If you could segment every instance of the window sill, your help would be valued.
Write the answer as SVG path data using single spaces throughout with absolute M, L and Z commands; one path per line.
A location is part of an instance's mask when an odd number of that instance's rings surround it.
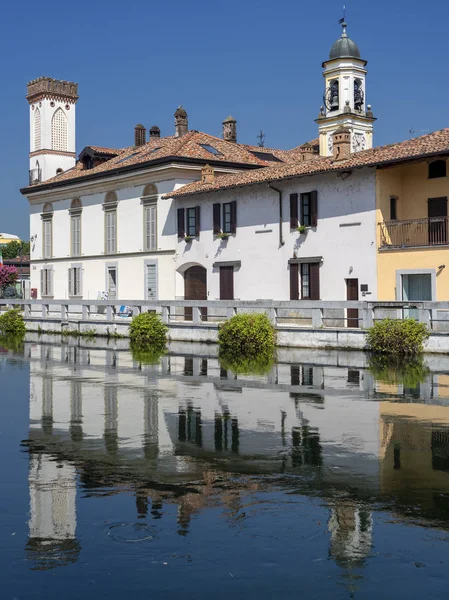
M 73 295 L 69 294 L 69 299 L 83 299 L 83 295 L 82 294 L 78 295 Z
M 54 299 L 54 295 L 41 295 L 41 298 L 42 300 L 47 299 Z

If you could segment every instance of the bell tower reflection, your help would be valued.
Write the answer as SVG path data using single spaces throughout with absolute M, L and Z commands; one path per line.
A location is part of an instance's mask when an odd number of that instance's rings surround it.
M 76 379 L 72 379 L 70 382 L 70 402 L 71 408 L 70 415 L 71 413 L 70 424 L 70 437 L 73 442 L 80 442 L 83 440 L 82 417 L 82 382 Z
M 117 389 L 116 385 L 106 385 L 104 389 L 104 405 L 105 409 L 104 428 L 104 441 L 107 452 L 111 454 L 116 454 L 118 449 L 118 404 Z
M 144 397 L 144 426 L 143 447 L 145 458 L 149 460 L 157 458 L 159 449 L 158 441 L 159 437 L 158 416 L 158 399 L 156 394 L 146 391 Z
M 30 505 L 29 537 L 26 549 L 30 559 L 34 562 L 35 568 L 40 570 L 53 568 L 77 561 L 80 550 L 80 546 L 76 538 L 76 468 L 67 461 L 57 461 L 50 455 L 30 452 L 29 477 Z
M 370 554 L 373 542 L 373 523 L 371 513 L 367 507 L 362 503 L 346 499 L 341 501 L 337 500 L 331 508 L 331 512 L 328 527 L 331 537 L 329 553 L 341 567 L 352 567 L 363 566 L 363 562 Z

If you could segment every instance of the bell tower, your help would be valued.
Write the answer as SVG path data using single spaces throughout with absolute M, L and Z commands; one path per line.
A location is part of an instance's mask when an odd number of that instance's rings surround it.
M 76 159 L 75 146 L 75 108 L 78 97 L 78 84 L 71 82 L 58 80 L 47 77 L 40 77 L 27 84 L 27 98 L 30 108 L 30 160 L 29 181 L 30 185 L 44 181 L 75 166 Z
M 375 120 L 370 105 L 366 104 L 366 68 L 367 62 L 361 58 L 360 51 L 356 43 L 347 36 L 347 23 L 343 19 L 342 23 L 342 35 L 333 45 L 330 51 L 329 59 L 323 63 L 325 88 L 323 99 L 323 105 L 320 109 L 320 113 L 316 121 L 319 127 L 320 156 L 333 156 L 333 135 L 338 128 L 343 127 L 351 130 L 351 141 L 350 146 L 351 152 L 356 152 L 373 147 L 373 124 Z

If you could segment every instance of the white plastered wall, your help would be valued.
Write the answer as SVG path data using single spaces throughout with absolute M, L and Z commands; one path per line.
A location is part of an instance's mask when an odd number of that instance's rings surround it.
M 290 300 L 289 261 L 296 254 L 298 258 L 323 257 L 320 269 L 320 291 L 322 300 L 346 300 L 346 278 L 357 278 L 360 284 L 367 284 L 370 294 L 366 299 L 375 300 L 377 296 L 376 257 L 375 172 L 372 168 L 354 171 L 345 181 L 333 173 L 272 184 L 283 191 L 283 217 L 282 234 L 285 244 L 280 246 L 279 229 L 279 195 L 266 184 L 176 199 L 177 207 L 201 206 L 201 236 L 188 244 L 182 240 L 178 241 L 175 265 L 177 272 L 176 297 L 184 297 L 183 271 L 191 265 L 198 264 L 207 268 L 208 300 L 219 299 L 219 269 L 212 266 L 215 262 L 241 261 L 241 266 L 234 269 L 234 298 L 244 300 L 267 299 Z M 318 191 L 318 226 L 309 230 L 305 236 L 290 228 L 290 193 L 305 193 L 313 190 Z M 213 204 L 233 201 L 237 201 L 237 233 L 224 242 L 213 235 Z

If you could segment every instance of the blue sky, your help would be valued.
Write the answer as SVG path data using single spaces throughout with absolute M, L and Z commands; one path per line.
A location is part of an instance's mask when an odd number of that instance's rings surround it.
M 133 144 L 133 126 L 140 121 L 147 127 L 157 123 L 165 136 L 173 133 L 173 113 L 180 103 L 188 110 L 190 127 L 220 136 L 222 120 L 230 113 L 238 120 L 238 141 L 254 144 L 260 128 L 266 133 L 266 146 L 290 148 L 317 136 L 315 120 L 322 100 L 321 64 L 341 30 L 338 24 L 344 1 L 264 0 L 204 0 L 152 2 L 141 0 L 92 0 L 80 3 L 23 0 L 3 6 L 0 33 L 2 87 L 0 101 L 2 178 L 0 184 L 0 230 L 28 237 L 28 204 L 18 190 L 27 183 L 29 142 L 28 107 L 25 97 L 27 81 L 43 75 L 79 82 L 80 99 L 77 106 L 77 153 L 87 144 L 119 147 Z M 357 42 L 368 64 L 367 99 L 378 119 L 375 128 L 375 145 L 407 139 L 411 128 L 419 134 L 448 126 L 447 30 L 449 1 L 431 0 L 425 3 L 414 0 L 346 0 L 349 36 Z

